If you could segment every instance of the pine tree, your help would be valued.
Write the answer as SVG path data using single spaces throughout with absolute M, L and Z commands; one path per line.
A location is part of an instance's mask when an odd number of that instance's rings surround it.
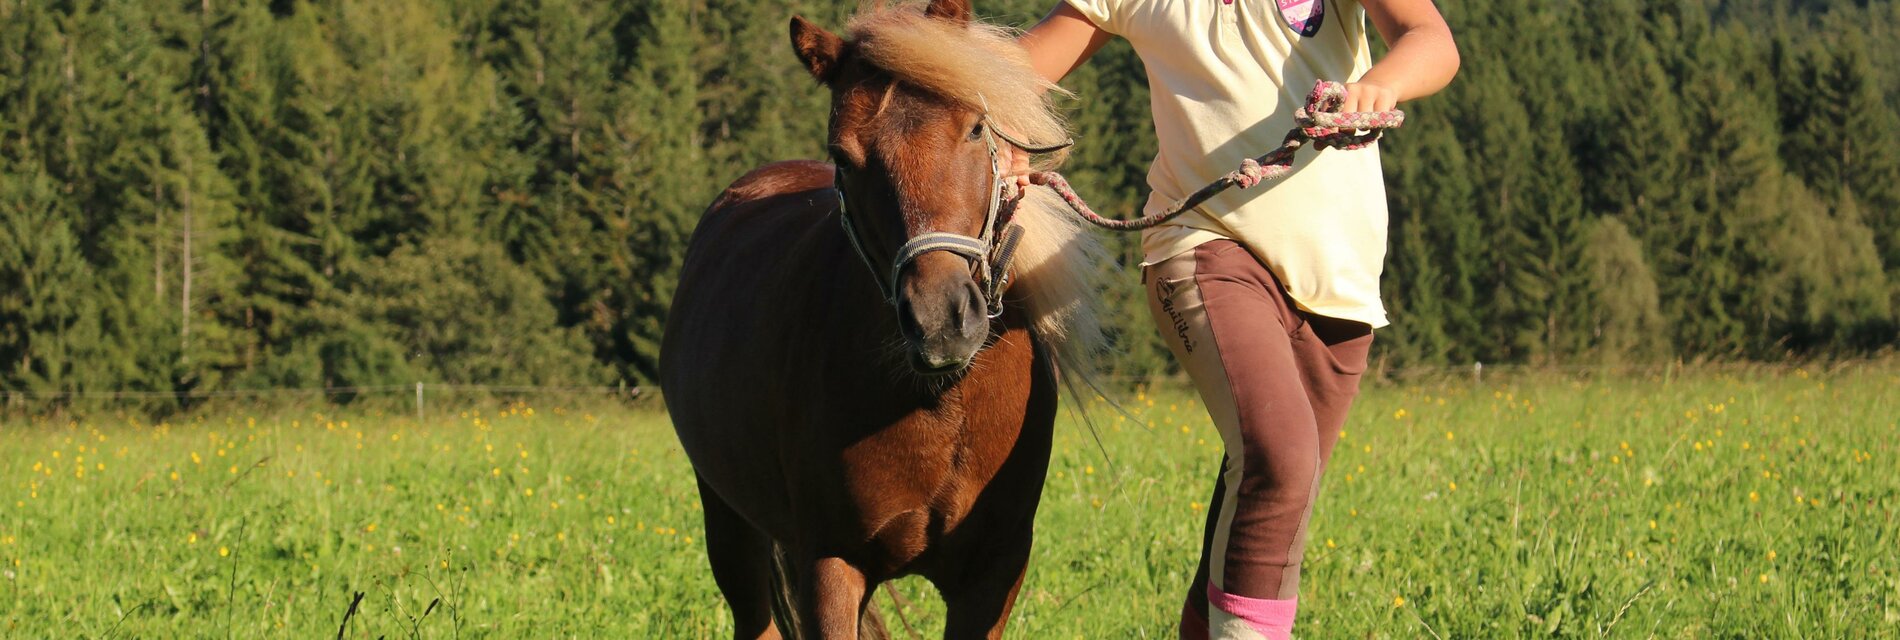
M 299 2 L 273 21 L 263 57 L 274 96 L 266 117 L 270 125 L 256 130 L 263 148 L 261 193 L 249 197 L 260 203 L 246 224 L 246 273 L 252 274 L 245 320 L 263 342 L 247 380 L 254 385 L 301 387 L 366 385 L 413 381 L 415 377 L 402 363 L 402 350 L 392 346 L 361 318 L 342 310 L 347 294 L 337 286 L 340 279 L 362 267 L 365 249 L 382 243 L 356 241 L 371 218 L 376 191 L 371 177 L 366 113 L 348 94 L 352 71 L 329 38 L 324 18 L 315 7 Z
M 80 142 L 68 142 L 46 166 L 72 185 L 78 215 L 70 219 L 98 275 L 105 330 L 130 346 L 117 370 L 120 385 L 155 389 L 183 389 L 216 385 L 219 372 L 229 361 L 227 333 L 219 320 L 230 284 L 226 247 L 230 222 L 229 189 L 191 111 L 188 90 L 171 80 L 186 76 L 189 57 L 165 44 L 172 40 L 154 15 L 127 1 L 98 8 L 78 7 L 61 24 L 70 45 L 62 58 L 68 82 L 61 97 L 78 121 L 69 124 L 89 134 Z
M 1677 258 L 1680 271 L 1660 281 L 1677 348 L 1687 355 L 1737 357 L 1759 348 L 1751 336 L 1762 335 L 1767 329 L 1745 310 L 1757 283 L 1745 276 L 1769 260 L 1757 250 L 1761 246 L 1748 236 L 1756 230 L 1746 222 L 1757 215 L 1741 200 L 1749 186 L 1776 178 L 1783 170 L 1774 150 L 1778 142 L 1769 98 L 1750 90 L 1722 67 L 1722 62 L 1751 58 L 1752 50 L 1735 42 L 1732 33 L 1698 48 L 1702 71 L 1683 86 L 1692 145 L 1685 174 L 1689 209 L 1696 214 L 1681 221 L 1676 233 L 1683 238 L 1670 246 L 1686 253 Z
M 1473 286 L 1489 303 L 1490 318 L 1480 335 L 1472 336 L 1473 359 L 1488 362 L 1520 361 L 1524 358 L 1525 336 L 1544 323 L 1537 301 L 1521 298 L 1522 289 L 1535 284 L 1521 275 L 1526 236 L 1510 230 L 1525 224 L 1535 204 L 1529 200 L 1533 176 L 1525 168 L 1542 166 L 1525 141 L 1533 138 L 1530 116 L 1519 99 L 1519 92 L 1502 68 L 1481 66 L 1469 69 L 1461 79 L 1462 88 L 1453 98 L 1455 107 L 1452 121 L 1465 138 L 1465 150 L 1474 166 L 1473 182 L 1479 195 L 1475 203 L 1483 233 L 1483 271 L 1473 278 Z
M 692 223 L 720 188 L 708 176 L 699 127 L 697 76 L 690 53 L 696 42 L 688 25 L 686 9 L 667 2 L 649 7 L 634 23 L 644 25 L 636 31 L 632 60 L 636 61 L 621 84 L 623 108 L 611 128 L 615 162 L 608 192 L 620 202 L 620 219 L 612 221 L 624 235 L 626 278 L 619 280 L 610 303 L 618 314 L 613 333 L 623 377 L 650 380 L 657 370 L 659 340 Z
M 700 77 L 698 98 L 704 115 L 700 129 L 710 164 L 740 171 L 779 159 L 822 158 L 828 100 L 823 92 L 810 91 L 811 81 L 789 49 L 784 25 L 791 12 L 761 14 L 757 8 L 776 4 L 749 0 L 704 0 L 704 7 L 695 14 L 699 36 L 716 45 L 697 47 L 695 66 Z
M 1822 124 L 1835 124 L 1833 128 L 1810 128 L 1801 132 L 1831 141 L 1839 161 L 1835 185 L 1846 192 L 1836 198 L 1844 205 L 1850 199 L 1865 216 L 1865 222 L 1875 229 L 1887 229 L 1888 233 L 1877 235 L 1876 240 L 1886 271 L 1900 270 L 1900 193 L 1900 123 L 1900 117 L 1874 69 L 1865 39 L 1856 31 L 1846 28 L 1839 37 L 1841 43 L 1833 49 L 1831 62 L 1821 80 L 1823 103 L 1831 107 L 1821 114 Z M 1886 84 L 1900 87 L 1900 78 L 1889 77 Z
M 613 316 L 601 313 L 610 292 L 630 275 L 612 265 L 624 264 L 626 224 L 609 187 L 620 148 L 613 145 L 612 123 L 621 100 L 615 71 L 621 66 L 613 27 L 623 16 L 588 3 L 554 2 L 533 8 L 505 7 L 490 18 L 487 32 L 495 41 L 482 50 L 499 64 L 499 85 L 512 109 L 496 109 L 490 129 L 506 135 L 490 167 L 491 191 L 496 194 L 493 214 L 483 224 L 511 254 L 547 282 L 562 325 L 582 327 L 603 362 L 621 359 L 613 348 Z
M 1381 143 L 1393 232 L 1388 267 L 1383 278 L 1384 292 L 1393 323 L 1385 351 L 1401 361 L 1434 364 L 1473 361 L 1481 356 L 1474 348 L 1483 333 L 1484 301 L 1478 298 L 1478 285 L 1485 269 L 1484 226 L 1479 217 L 1474 184 L 1468 178 L 1473 170 L 1456 131 L 1443 114 L 1443 99 L 1407 105 L 1409 127 L 1392 133 Z
M 272 324 L 280 312 L 295 312 L 302 302 L 282 289 L 293 277 L 282 268 L 282 262 L 297 260 L 280 228 L 273 225 L 273 213 L 283 206 L 275 198 L 270 145 L 277 140 L 279 94 L 275 91 L 283 60 L 271 47 L 275 32 L 272 16 L 261 6 L 248 3 L 199 1 L 195 18 L 197 49 L 192 68 L 191 91 L 197 98 L 196 116 L 218 158 L 220 173 L 229 178 L 235 212 L 230 249 L 235 281 L 224 324 L 233 328 L 231 374 L 243 377 L 254 375 L 274 337 Z
M 369 147 L 367 167 L 377 195 L 358 241 L 371 241 L 370 253 L 381 256 L 404 244 L 418 243 L 425 234 L 468 235 L 476 232 L 486 183 L 482 164 L 465 161 L 480 151 L 467 144 L 478 137 L 493 95 L 493 75 L 486 70 L 465 66 L 456 54 L 454 24 L 428 3 L 340 3 L 330 17 L 337 51 L 354 72 L 345 96 L 362 109 Z
M 600 137 L 611 112 L 615 45 L 610 31 L 614 15 L 583 2 L 555 1 L 532 8 L 508 7 L 495 17 L 488 33 L 495 39 L 483 52 L 497 63 L 499 86 L 518 109 L 506 114 L 522 121 L 510 142 L 534 164 L 530 173 L 518 177 L 529 181 L 516 187 L 525 190 L 515 198 L 504 198 L 503 217 L 488 223 L 505 234 L 502 239 L 518 255 L 548 251 L 547 238 L 545 215 L 562 215 L 561 206 L 545 213 L 535 211 L 528 190 L 568 180 L 591 184 L 593 176 L 580 174 L 587 155 L 598 152 L 604 145 Z M 562 189 L 547 189 L 558 195 Z
M 78 250 L 78 243 L 60 212 L 61 195 L 51 180 L 30 161 L 9 164 L 0 175 L 0 389 L 39 391 L 74 391 L 114 382 L 98 379 L 99 348 L 106 346 L 98 324 L 93 274 Z

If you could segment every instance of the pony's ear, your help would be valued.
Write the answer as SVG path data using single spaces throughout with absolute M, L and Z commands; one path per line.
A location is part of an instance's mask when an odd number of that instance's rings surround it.
M 844 43 L 840 37 L 798 16 L 792 16 L 790 23 L 790 40 L 795 53 L 816 80 L 822 83 L 828 83 L 843 55 Z
M 958 23 L 966 23 L 972 20 L 973 14 L 973 9 L 971 5 L 971 0 L 932 0 L 925 11 L 928 16 Z

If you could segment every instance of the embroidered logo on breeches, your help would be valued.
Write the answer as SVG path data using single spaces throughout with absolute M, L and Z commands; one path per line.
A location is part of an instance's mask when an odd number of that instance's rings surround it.
M 1157 291 L 1157 296 L 1159 304 L 1170 320 L 1172 327 L 1181 343 L 1185 353 L 1192 354 L 1195 344 L 1189 336 L 1189 325 L 1183 316 L 1174 305 L 1174 294 L 1179 286 L 1173 281 L 1163 279 L 1158 282 Z

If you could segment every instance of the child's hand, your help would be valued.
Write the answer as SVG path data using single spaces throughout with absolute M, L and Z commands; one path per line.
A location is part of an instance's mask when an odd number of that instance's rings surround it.
M 1389 111 L 1394 109 L 1399 98 L 1398 92 L 1383 85 L 1365 82 L 1345 84 L 1346 94 L 1340 112 L 1345 113 Z
M 1014 181 L 1019 188 L 1025 188 L 1032 185 L 1028 174 L 1032 171 L 1030 163 L 1031 154 L 1006 142 L 999 145 L 997 150 L 1002 169 L 1005 182 Z

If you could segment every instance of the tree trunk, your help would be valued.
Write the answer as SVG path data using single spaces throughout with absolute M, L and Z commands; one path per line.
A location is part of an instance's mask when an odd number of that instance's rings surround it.
M 183 216 L 181 228 L 182 244 L 181 273 L 182 278 L 181 291 L 181 353 L 184 361 L 189 362 L 189 347 L 191 320 L 192 263 L 193 209 L 191 183 L 193 179 L 193 161 L 188 155 L 185 161 L 186 185 L 182 195 Z
M 162 181 L 154 181 L 154 190 L 155 220 L 153 254 L 154 264 L 154 283 L 155 301 L 162 302 L 165 296 L 163 284 L 164 276 L 164 269 L 162 261 L 163 253 L 163 223 L 164 193 Z

